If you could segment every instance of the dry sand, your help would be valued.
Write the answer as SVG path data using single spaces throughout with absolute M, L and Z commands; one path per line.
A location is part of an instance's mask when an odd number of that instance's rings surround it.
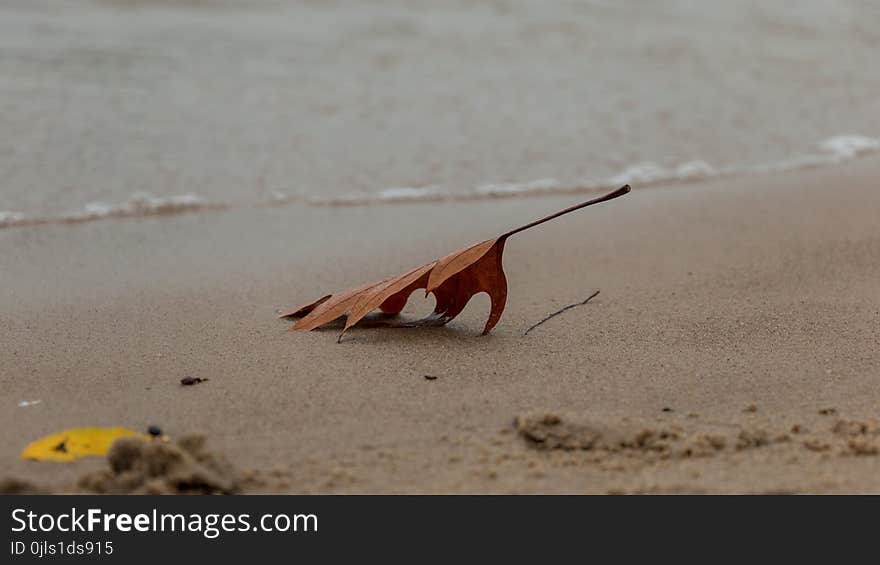
M 161 426 L 172 438 L 198 432 L 251 479 L 245 492 L 539 492 L 566 493 L 645 492 L 880 492 L 880 246 L 880 159 L 866 158 L 840 167 L 638 190 L 614 202 L 577 213 L 510 239 L 504 259 L 511 290 L 504 317 L 490 336 L 478 337 L 489 304 L 482 296 L 445 329 L 356 330 L 339 345 L 333 330 L 289 334 L 275 312 L 330 292 L 389 275 L 569 205 L 579 196 L 458 203 L 325 208 L 296 205 L 64 226 L 0 230 L 0 477 L 20 477 L 52 490 L 71 489 L 78 479 L 107 465 L 97 458 L 66 465 L 19 461 L 16 455 L 31 440 L 59 429 L 84 425 Z M 584 299 L 596 288 L 602 294 L 522 336 L 526 328 L 557 308 Z M 429 311 L 430 302 L 413 298 L 408 313 Z M 193 387 L 178 384 L 186 375 L 210 379 Z M 20 400 L 42 400 L 36 405 L 17 407 Z

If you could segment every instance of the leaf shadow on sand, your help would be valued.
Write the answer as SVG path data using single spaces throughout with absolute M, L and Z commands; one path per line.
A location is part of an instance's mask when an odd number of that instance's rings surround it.
M 457 323 L 449 326 L 446 319 L 421 314 L 433 310 L 433 297 L 423 298 L 414 296 L 410 298 L 406 314 L 393 314 L 374 312 L 364 317 L 353 330 L 349 330 L 337 343 L 362 342 L 405 342 L 409 345 L 423 341 L 436 345 L 443 342 L 454 343 L 459 347 L 471 340 L 463 338 L 481 337 L 477 342 L 484 343 L 492 338 L 492 334 L 481 335 L 479 329 L 473 329 L 469 323 Z M 338 332 L 346 326 L 347 315 L 342 315 L 334 320 L 310 331 L 321 334 Z M 474 300 L 474 314 L 483 309 L 489 311 L 488 296 L 475 295 Z M 377 330 L 386 330 L 379 332 L 358 330 Z

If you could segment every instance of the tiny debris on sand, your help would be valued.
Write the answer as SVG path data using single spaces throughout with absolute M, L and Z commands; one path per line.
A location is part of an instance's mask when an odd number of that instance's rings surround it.
M 184 386 L 190 386 L 198 384 L 205 382 L 209 380 L 208 378 L 203 378 L 187 376 L 181 379 L 180 384 Z
M 42 403 L 42 400 L 36 399 L 38 400 L 23 400 L 19 402 L 18 402 L 17 406 L 21 408 L 23 408 L 33 406 Z
M 240 490 L 240 483 L 237 472 L 223 457 L 206 450 L 204 436 L 194 435 L 180 438 L 176 443 L 171 443 L 134 437 L 124 437 L 115 441 L 107 454 L 109 469 L 88 474 L 80 479 L 77 487 L 86 491 L 109 494 L 234 494 Z

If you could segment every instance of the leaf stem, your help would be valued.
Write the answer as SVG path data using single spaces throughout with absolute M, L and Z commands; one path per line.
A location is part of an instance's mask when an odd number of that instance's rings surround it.
M 515 234 L 526 230 L 564 215 L 577 210 L 596 204 L 617 198 L 630 192 L 631 188 L 629 185 L 625 185 L 620 188 L 612 192 L 602 196 L 570 207 L 512 230 L 501 235 L 498 239 L 503 239 Z

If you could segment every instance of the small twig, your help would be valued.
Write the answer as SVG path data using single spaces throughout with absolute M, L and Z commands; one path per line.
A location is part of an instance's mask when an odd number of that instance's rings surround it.
M 556 316 L 572 308 L 579 306 L 585 305 L 592 299 L 599 294 L 599 290 L 596 290 L 595 292 L 583 301 L 578 303 L 571 304 L 549 315 L 535 324 L 533 325 L 524 332 L 524 336 L 537 327 L 541 325 Z

